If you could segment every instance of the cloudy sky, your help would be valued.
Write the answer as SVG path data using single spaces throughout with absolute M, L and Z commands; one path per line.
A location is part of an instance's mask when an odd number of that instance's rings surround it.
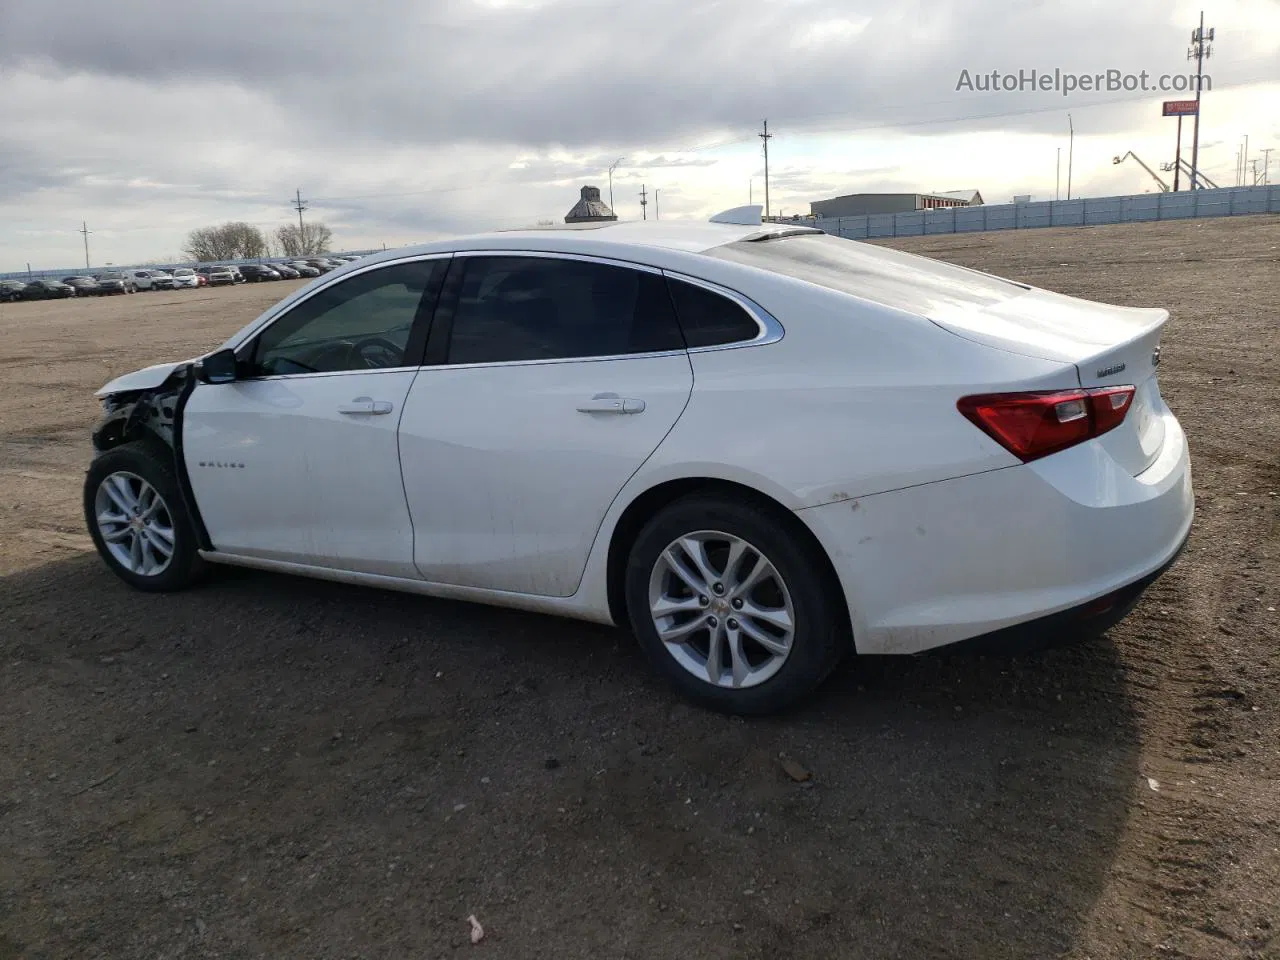
M 1016 193 L 1053 198 L 1058 147 L 1062 147 L 1061 192 L 1066 190 L 1068 112 L 1075 126 L 1072 192 L 1100 196 L 1155 188 L 1137 164 L 1111 161 L 1131 149 L 1153 166 L 1173 158 L 1175 121 L 1160 117 L 1161 92 L 993 92 L 956 88 L 961 75 L 1031 72 L 1186 74 L 1186 47 L 1201 6 L 1168 0 L 966 0 L 505 0 L 221 1 L 188 8 L 163 0 L 0 0 L 0 271 L 83 264 L 81 221 L 88 221 L 94 265 L 177 258 L 188 230 L 233 218 L 271 230 L 294 216 L 288 203 L 298 187 L 343 249 L 371 248 L 563 217 L 586 181 L 607 190 L 606 167 L 624 156 L 613 178 L 614 205 L 622 218 L 640 216 L 639 190 L 658 191 L 662 218 L 699 218 L 764 195 L 759 121 L 770 119 L 773 212 L 807 212 L 809 200 L 855 191 L 980 189 L 988 202 L 1007 202 Z M 1271 181 L 1280 183 L 1280 1 L 1205 0 L 1206 23 L 1216 29 L 1203 112 L 1201 166 L 1223 186 L 1236 183 L 1236 150 L 1247 133 L 1252 157 L 1272 145 Z

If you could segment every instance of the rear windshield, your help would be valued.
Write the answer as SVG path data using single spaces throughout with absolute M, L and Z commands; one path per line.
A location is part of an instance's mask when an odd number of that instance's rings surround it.
M 735 241 L 706 251 L 708 255 L 769 271 L 926 316 L 942 306 L 986 307 L 1016 297 L 1029 287 L 966 268 L 876 245 L 852 241 L 826 234 L 805 234 L 776 239 Z

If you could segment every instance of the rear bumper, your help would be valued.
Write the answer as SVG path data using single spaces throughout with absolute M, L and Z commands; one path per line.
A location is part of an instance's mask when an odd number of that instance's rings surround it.
M 933 649 L 929 652 L 965 654 L 1007 655 L 1028 653 L 1099 636 L 1124 619 L 1138 603 L 1147 589 L 1175 563 L 1186 544 L 1185 538 L 1171 558 L 1155 571 L 1102 597 L 1060 612 Z
M 1189 533 L 1195 507 L 1186 437 L 1176 419 L 1164 407 L 1156 414 L 1165 418 L 1165 442 L 1153 465 L 1136 477 L 1123 470 L 1096 440 L 1028 464 L 797 511 L 831 557 L 848 601 L 858 653 L 913 654 L 978 638 L 997 646 L 1035 645 L 1050 628 L 1083 628 L 1088 614 L 1122 616 L 1150 582 L 1177 557 Z

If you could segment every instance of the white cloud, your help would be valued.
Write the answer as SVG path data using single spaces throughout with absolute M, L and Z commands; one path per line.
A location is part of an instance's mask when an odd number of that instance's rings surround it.
M 855 20 L 844 18 L 833 18 L 805 25 L 796 30 L 792 37 L 791 44 L 792 48 L 799 49 L 816 47 L 826 44 L 846 43 L 861 34 L 872 21 L 871 17 Z
M 267 17 L 256 0 L 223 0 L 218 18 L 253 27 L 202 31 L 197 40 L 163 0 L 63 0 L 59 4 L 10 3 L 0 15 L 0 58 L 5 94 L 0 100 L 0 270 L 76 263 L 83 219 L 103 260 L 137 261 L 176 251 L 191 227 L 238 218 L 272 228 L 294 217 L 288 202 L 298 187 L 345 247 L 366 247 L 564 216 L 585 182 L 607 189 L 608 164 L 626 156 L 612 178 L 619 215 L 639 216 L 639 188 L 661 191 L 663 217 L 701 217 L 763 195 L 759 122 L 771 120 L 772 206 L 792 212 L 825 195 L 862 190 L 978 188 L 992 202 L 1020 193 L 1053 195 L 1056 149 L 1066 146 L 1066 112 L 1075 119 L 1074 192 L 1141 191 L 1149 181 L 1135 165 L 1114 166 L 1110 158 L 1131 149 L 1153 165 L 1172 156 L 1173 122 L 1159 116 L 1159 94 L 1105 106 L 1108 95 L 956 94 L 960 69 L 1186 70 L 1185 44 L 1199 9 L 1152 0 L 1081 7 L 993 0 L 923 0 L 851 15 L 848 0 L 451 0 L 435 3 L 388 0 L 359 7 L 278 0 Z M 1280 140 L 1272 109 L 1280 90 L 1280 7 L 1270 0 L 1219 0 L 1208 17 L 1218 28 L 1203 118 L 1202 161 L 1212 177 L 1233 183 L 1236 146 L 1247 131 L 1255 150 Z

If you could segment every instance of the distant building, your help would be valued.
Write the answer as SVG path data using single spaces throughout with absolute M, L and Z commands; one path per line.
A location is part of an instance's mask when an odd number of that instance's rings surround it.
M 935 196 L 963 200 L 965 205 L 973 206 L 976 205 L 982 205 L 984 201 L 980 192 L 973 189 L 968 190 L 944 191 L 933 195 Z
M 969 190 L 935 194 L 909 193 L 865 193 L 848 195 L 810 203 L 811 214 L 816 217 L 845 217 L 906 212 L 921 210 L 974 205 L 983 203 L 980 193 Z
M 599 188 L 594 186 L 582 186 L 579 200 L 565 217 L 566 224 L 612 221 L 616 221 L 618 216 L 602 201 Z

